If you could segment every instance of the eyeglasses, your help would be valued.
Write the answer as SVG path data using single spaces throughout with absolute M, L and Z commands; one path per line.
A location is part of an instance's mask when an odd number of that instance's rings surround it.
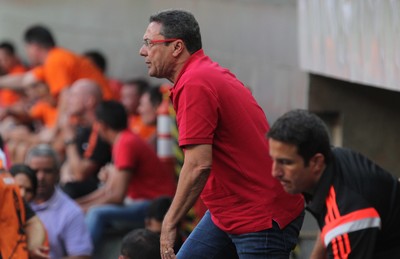
M 149 48 L 156 44 L 172 42 L 180 39 L 176 38 L 171 38 L 169 39 L 153 40 L 148 39 L 144 39 L 143 41 L 143 45 L 147 47 L 148 48 Z

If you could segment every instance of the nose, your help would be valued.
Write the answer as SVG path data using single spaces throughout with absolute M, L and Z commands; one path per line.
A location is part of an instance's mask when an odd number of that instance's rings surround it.
M 38 170 L 36 174 L 37 178 L 37 179 L 39 182 L 43 180 L 44 178 L 44 172 L 43 174 L 42 170 Z
M 283 174 L 283 172 L 279 165 L 278 165 L 276 161 L 273 161 L 272 168 L 272 176 L 275 178 L 280 178 Z
M 147 56 L 147 47 L 143 44 L 141 47 L 139 52 L 140 56 L 145 56 L 143 57 Z

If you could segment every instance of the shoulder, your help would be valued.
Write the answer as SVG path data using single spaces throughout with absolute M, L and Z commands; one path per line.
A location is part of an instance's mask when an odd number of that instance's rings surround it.
M 79 215 L 83 215 L 83 211 L 82 210 L 77 203 L 73 200 L 66 194 L 62 191 L 58 189 L 57 190 L 57 200 L 56 202 L 58 206 L 58 210 L 59 209 L 63 211 L 68 211 L 68 215 L 70 215 L 70 217 L 75 217 Z
M 76 58 L 76 55 L 70 51 L 63 48 L 57 47 L 56 47 L 51 50 L 50 51 L 46 60 L 46 64 L 51 63 L 49 64 L 57 63 L 66 62 L 77 59 Z

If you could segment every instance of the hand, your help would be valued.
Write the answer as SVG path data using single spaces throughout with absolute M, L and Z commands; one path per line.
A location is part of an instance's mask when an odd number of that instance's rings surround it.
M 75 178 L 73 174 L 69 165 L 68 160 L 66 160 L 62 165 L 60 171 L 60 182 L 61 184 L 65 184 L 69 182 L 74 182 L 75 180 Z
M 98 178 L 101 183 L 105 184 L 110 176 L 110 175 L 114 170 L 115 172 L 115 166 L 113 164 L 109 163 L 101 168 L 98 174 Z
M 43 246 L 39 247 L 38 247 L 29 251 L 29 259 L 50 259 L 49 254 L 48 256 L 49 251 L 49 247 Z
M 172 259 L 176 258 L 173 247 L 176 239 L 176 235 L 177 229 L 176 227 L 169 227 L 168 223 L 164 221 L 162 227 L 160 239 L 160 252 L 162 259 Z
M 75 138 L 76 136 L 76 131 L 75 127 L 70 124 L 68 124 L 64 126 L 62 130 L 62 134 L 64 141 L 69 141 Z

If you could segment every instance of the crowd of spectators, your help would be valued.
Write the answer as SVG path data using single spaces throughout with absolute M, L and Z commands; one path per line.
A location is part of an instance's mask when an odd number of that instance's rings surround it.
M 125 230 L 148 226 L 157 236 L 161 230 L 154 227 L 160 219 L 160 211 L 155 218 L 146 216 L 152 201 L 162 196 L 164 215 L 169 206 L 168 201 L 174 194 L 176 186 L 176 176 L 157 156 L 157 136 L 156 132 L 157 110 L 162 101 L 161 87 L 153 86 L 144 78 L 135 78 L 124 81 L 106 77 L 107 60 L 99 50 L 88 50 L 80 55 L 57 45 L 52 33 L 46 26 L 36 25 L 25 30 L 24 39 L 28 63 L 21 60 L 13 43 L 6 41 L 0 43 L 0 134 L 4 143 L 0 159 L 4 170 L 10 172 L 27 206 L 32 209 L 30 218 L 40 219 L 44 226 L 46 239 L 29 252 L 30 258 L 89 258 L 95 254 L 108 230 L 126 220 Z

